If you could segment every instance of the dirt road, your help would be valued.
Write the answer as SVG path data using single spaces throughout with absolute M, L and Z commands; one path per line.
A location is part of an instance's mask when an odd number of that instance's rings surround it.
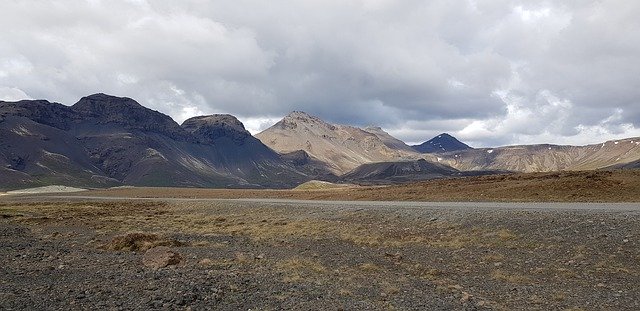
M 448 209 L 467 211 L 490 210 L 512 210 L 585 211 L 616 212 L 640 212 L 640 203 L 592 203 L 526 202 L 515 203 L 511 202 L 423 202 L 401 201 L 350 201 L 316 200 L 281 199 L 257 198 L 229 199 L 195 198 L 158 198 L 153 200 L 169 202 L 229 203 L 234 203 L 266 205 L 301 206 L 316 208 L 338 208 L 342 210 L 355 209 L 392 210 L 405 209 L 421 209 L 427 211 L 433 210 Z M 90 200 L 103 201 L 116 200 L 114 201 L 129 200 L 147 201 L 151 198 L 112 197 L 94 196 L 80 196 L 48 195 L 35 197 L 25 196 L 12 198 L 17 201 L 50 200 L 73 201 L 85 201 Z

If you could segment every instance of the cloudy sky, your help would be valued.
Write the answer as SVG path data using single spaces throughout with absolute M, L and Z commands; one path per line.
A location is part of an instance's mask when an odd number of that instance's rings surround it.
M 292 110 L 303 110 L 335 123 L 358 125 L 378 125 L 407 142 L 420 142 L 446 131 L 475 146 L 549 142 L 563 144 L 583 144 L 640 134 L 640 1 L 588 0 L 527 1 L 505 0 L 311 0 L 307 1 L 255 0 L 206 1 L 202 0 L 166 1 L 159 0 L 21 1 L 2 1 L 0 12 L 0 99 L 42 98 L 71 105 L 84 95 L 101 92 L 134 98 L 142 104 L 172 116 L 178 122 L 195 115 L 227 112 L 238 116 L 252 132 L 264 129 Z

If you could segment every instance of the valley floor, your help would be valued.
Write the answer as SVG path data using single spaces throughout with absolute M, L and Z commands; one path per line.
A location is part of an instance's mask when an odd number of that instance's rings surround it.
M 276 200 L 162 199 L 131 199 L 70 197 L 4 196 L 0 201 L 0 310 L 97 309 L 124 309 L 317 310 L 639 310 L 640 304 L 640 206 L 636 204 L 501 204 L 321 202 Z M 145 248 L 167 244 L 184 258 L 180 264 L 156 270 L 141 264 Z M 116 240 L 112 238 L 134 231 L 145 233 L 148 240 Z
M 147 188 L 131 187 L 89 191 L 75 194 L 81 196 L 140 198 L 224 198 L 228 199 L 249 198 L 319 200 L 376 201 L 439 201 L 462 202 L 640 202 L 640 170 L 621 170 L 617 171 L 590 171 L 512 174 L 443 179 L 389 186 L 368 186 L 302 190 L 248 190 L 173 188 Z

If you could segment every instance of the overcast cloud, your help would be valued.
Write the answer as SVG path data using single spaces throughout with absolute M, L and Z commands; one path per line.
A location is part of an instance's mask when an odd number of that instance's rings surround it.
M 292 110 L 304 110 L 332 122 L 357 125 L 379 125 L 406 142 L 420 142 L 446 131 L 475 146 L 549 142 L 563 144 L 583 144 L 640 134 L 640 1 L 588 0 L 545 1 L 415 0 L 370 0 L 256 1 L 252 0 L 202 1 L 93 0 L 89 1 L 2 1 L 0 14 L 0 99 L 42 98 L 71 105 L 84 95 L 101 92 L 134 98 L 146 106 L 170 115 L 179 122 L 197 114 L 230 113 L 239 117 L 253 132 L 264 129 Z

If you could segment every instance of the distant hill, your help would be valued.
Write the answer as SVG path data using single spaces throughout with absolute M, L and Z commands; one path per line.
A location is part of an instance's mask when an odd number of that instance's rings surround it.
M 640 138 L 621 139 L 602 143 L 583 146 L 565 146 L 544 144 L 534 145 L 509 146 L 494 148 L 488 148 L 472 149 L 446 153 L 438 155 L 441 162 L 463 171 L 482 170 L 499 170 L 519 172 L 544 172 L 564 170 L 593 170 L 607 168 L 614 168 L 633 167 L 640 158 Z
M 341 177 L 343 181 L 361 183 L 380 183 L 403 182 L 432 179 L 456 175 L 461 172 L 449 166 L 443 164 L 430 162 L 423 159 L 409 161 L 387 162 L 372 163 L 364 164 L 349 172 Z
M 627 163 L 618 164 L 604 168 L 605 169 L 609 170 L 618 169 L 627 170 L 634 169 L 632 170 L 639 169 L 640 169 L 640 160 L 635 160 L 637 161 L 634 161 Z
M 412 148 L 421 153 L 442 153 L 465 150 L 474 149 L 469 146 L 463 143 L 456 138 L 446 133 L 443 133 L 419 145 L 412 146 Z

